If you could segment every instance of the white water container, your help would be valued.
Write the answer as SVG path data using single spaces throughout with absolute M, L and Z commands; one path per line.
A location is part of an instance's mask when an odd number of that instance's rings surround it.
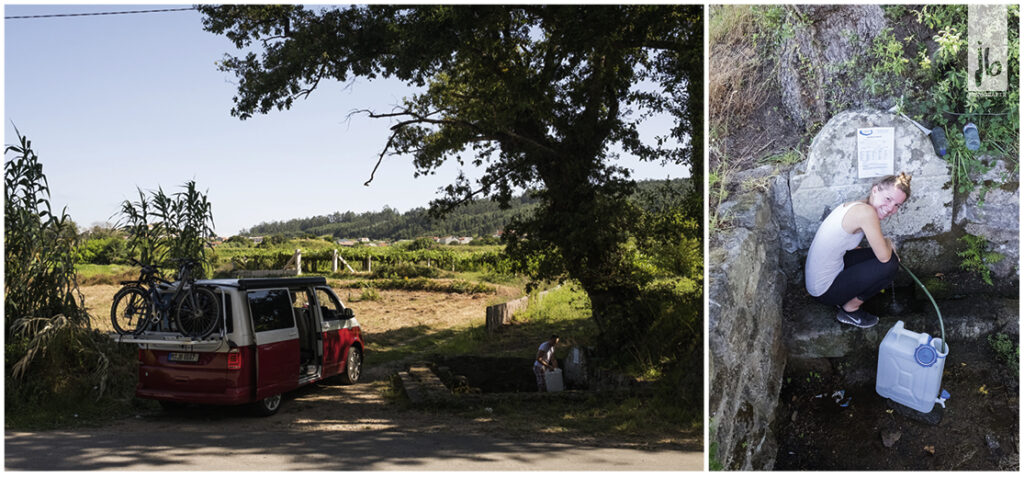
M 559 392 L 564 390 L 562 371 L 561 369 L 555 369 L 552 371 L 546 371 L 544 376 L 547 392 Z
M 936 403 L 941 403 L 944 408 L 945 395 L 940 399 L 940 391 L 945 359 L 949 351 L 948 343 L 944 345 L 945 350 L 939 350 L 942 340 L 926 334 L 905 330 L 903 321 L 898 321 L 886 334 L 880 345 L 876 383 L 876 392 L 884 397 L 923 413 L 930 413 Z

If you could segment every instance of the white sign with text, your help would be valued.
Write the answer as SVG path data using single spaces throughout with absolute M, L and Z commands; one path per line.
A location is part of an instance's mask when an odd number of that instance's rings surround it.
M 890 127 L 858 129 L 857 136 L 858 178 L 869 178 L 890 175 L 894 173 L 894 128 Z

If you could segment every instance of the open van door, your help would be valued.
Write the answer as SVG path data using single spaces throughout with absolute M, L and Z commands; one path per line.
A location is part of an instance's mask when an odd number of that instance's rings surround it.
M 323 334 L 324 366 L 327 375 L 344 374 L 350 360 L 358 359 L 361 369 L 362 352 L 355 343 L 360 334 L 359 324 L 354 317 L 351 310 L 344 308 L 340 301 L 328 286 L 316 287 L 316 297 L 322 321 Z M 357 357 L 350 357 L 352 353 L 360 355 Z
M 255 290 L 247 292 L 256 346 L 256 399 L 262 400 L 296 388 L 299 378 L 299 361 L 300 353 L 299 336 L 293 311 L 291 298 L 288 288 Z

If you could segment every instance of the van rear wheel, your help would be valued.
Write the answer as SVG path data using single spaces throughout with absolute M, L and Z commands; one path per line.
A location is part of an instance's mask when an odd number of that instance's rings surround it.
M 359 379 L 361 375 L 362 363 L 362 355 L 361 351 L 358 347 L 352 346 L 349 350 L 345 369 L 341 376 L 342 383 L 349 385 L 356 383 Z
M 281 394 L 277 394 L 260 400 L 256 402 L 252 405 L 253 411 L 260 416 L 270 416 L 276 413 L 279 409 L 281 404 L 282 398 Z

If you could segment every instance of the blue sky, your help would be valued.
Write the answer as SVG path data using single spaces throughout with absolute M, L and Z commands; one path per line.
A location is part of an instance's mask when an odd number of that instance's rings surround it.
M 365 212 L 389 206 L 403 212 L 425 205 L 459 174 L 458 164 L 447 164 L 436 175 L 416 178 L 409 157 L 386 157 L 369 188 L 364 185 L 388 136 L 390 122 L 348 113 L 357 109 L 385 110 L 413 92 L 399 81 L 359 79 L 349 84 L 324 83 L 306 100 L 298 100 L 291 108 L 242 121 L 229 115 L 236 89 L 233 74 L 217 71 L 216 62 L 235 49 L 226 38 L 203 31 L 198 11 L 40 19 L 10 19 L 4 21 L 4 145 L 17 142 L 12 124 L 31 140 L 48 177 L 54 208 L 66 207 L 73 220 L 84 227 L 109 221 L 125 199 L 137 199 L 137 188 L 173 192 L 190 179 L 209 194 L 218 234 L 227 236 L 258 223 L 348 211 Z M 5 5 L 5 16 L 182 8 L 188 5 Z M 690 176 L 683 166 L 644 163 L 626 158 L 619 163 L 634 170 L 634 179 Z M 466 176 L 478 177 L 470 165 Z

